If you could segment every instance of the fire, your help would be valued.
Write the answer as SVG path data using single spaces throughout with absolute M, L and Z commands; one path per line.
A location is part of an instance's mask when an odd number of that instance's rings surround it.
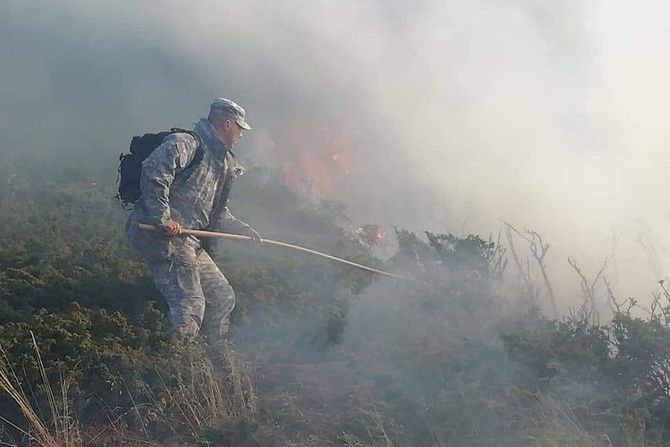
M 352 173 L 354 166 L 349 154 L 350 150 L 346 137 L 341 133 L 334 130 L 340 128 L 334 125 L 328 126 L 319 125 L 307 126 L 303 124 L 287 127 L 279 132 L 279 137 L 275 141 L 278 147 L 274 152 L 277 162 L 285 177 L 286 185 L 293 191 L 303 196 L 325 196 L 336 197 L 340 186 L 347 181 L 346 177 Z
M 353 230 L 353 234 L 360 244 L 370 248 L 374 246 L 380 246 L 384 244 L 386 235 L 386 232 L 382 230 L 381 225 L 377 224 L 366 224 L 358 227 Z

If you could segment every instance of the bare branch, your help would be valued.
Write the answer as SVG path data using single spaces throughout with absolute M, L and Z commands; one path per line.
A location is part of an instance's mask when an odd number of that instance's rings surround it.
M 579 267 L 575 259 L 571 258 L 568 258 L 569 265 L 573 268 L 580 278 L 581 284 L 580 282 L 584 301 L 584 305 L 590 307 L 590 314 L 594 317 L 594 322 L 597 317 L 596 300 L 595 298 L 597 282 L 603 274 L 607 265 L 607 258 L 605 258 L 603 264 L 592 281 L 589 281 Z
M 609 306 L 613 313 L 621 313 L 621 310 L 626 302 L 620 303 L 617 301 L 612 288 L 612 284 L 606 276 L 603 276 L 603 282 L 605 286 L 607 293 Z
M 514 233 L 528 243 L 529 249 L 538 266 L 544 282 L 550 302 L 552 308 L 553 316 L 557 317 L 557 308 L 556 299 L 553 287 L 549 279 L 545 258 L 550 248 L 550 244 L 544 241 L 540 233 L 533 230 L 526 229 L 522 232 L 517 229 L 510 223 L 503 220 L 509 239 L 511 238 L 511 234 Z M 530 275 L 530 268 L 527 273 Z
M 553 288 L 548 276 L 546 266 L 544 259 L 550 248 L 550 244 L 543 241 L 541 235 L 535 231 L 526 230 L 526 233 L 531 236 L 530 250 L 538 265 L 550 299 L 554 316 L 555 318 L 557 315 L 557 309 L 556 300 Z
M 505 231 L 509 246 L 509 251 L 513 261 L 519 272 L 520 287 L 526 296 L 530 308 L 538 310 L 540 309 L 539 302 L 539 297 L 531 275 L 529 269 L 525 269 L 514 244 L 514 233 L 519 234 L 513 227 L 505 222 L 506 226 Z

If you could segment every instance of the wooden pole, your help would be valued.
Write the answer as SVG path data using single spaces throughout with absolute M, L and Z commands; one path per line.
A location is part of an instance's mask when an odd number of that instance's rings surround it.
M 337 257 L 301 246 L 279 241 L 268 239 L 263 239 L 263 244 L 267 244 L 289 248 L 321 257 L 351 266 L 360 269 L 385 276 L 408 281 L 419 282 L 412 278 L 401 275 L 388 272 Z M 249 236 L 227 233 L 199 230 L 186 229 L 182 228 L 180 234 L 191 235 L 198 237 L 204 237 L 222 239 L 246 241 L 254 239 Z M 139 225 L 140 229 L 151 231 L 159 231 L 158 227 L 151 225 L 140 223 Z

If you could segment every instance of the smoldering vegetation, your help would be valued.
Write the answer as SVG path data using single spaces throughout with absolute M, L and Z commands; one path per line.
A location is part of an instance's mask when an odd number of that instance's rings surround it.
M 646 313 L 634 301 L 612 296 L 613 318 L 608 320 L 592 310 L 588 297 L 574 297 L 583 303 L 558 321 L 545 316 L 551 309 L 547 292 L 532 294 L 525 288 L 510 258 L 509 243 L 500 237 L 395 231 L 398 249 L 389 259 L 376 258 L 374 244 L 347 218 L 344 205 L 326 201 L 308 201 L 293 194 L 281 175 L 253 166 L 235 193 L 232 205 L 244 219 L 261 222 L 272 202 L 273 223 L 259 228 L 268 238 L 287 239 L 302 233 L 311 246 L 360 262 L 413 276 L 418 282 L 398 282 L 290 252 L 251 245 L 220 244 L 218 261 L 239 293 L 228 350 L 214 353 L 205 345 L 183 345 L 173 340 L 162 301 L 146 269 L 123 240 L 124 211 L 114 202 L 112 182 L 84 176 L 25 175 L 30 169 L 4 165 L 1 198 L 4 214 L 0 244 L 0 370 L 2 441 L 10 445 L 53 446 L 169 445 L 302 446 L 449 446 L 662 446 L 670 443 L 666 425 L 670 402 L 667 384 L 670 334 L 668 330 L 669 295 L 662 285 Z M 517 256 L 532 255 L 517 244 Z

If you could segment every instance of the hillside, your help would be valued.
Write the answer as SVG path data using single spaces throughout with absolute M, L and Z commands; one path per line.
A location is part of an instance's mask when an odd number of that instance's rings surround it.
M 285 186 L 280 175 L 255 167 L 236 185 L 231 206 L 238 216 L 254 224 L 266 237 L 304 244 L 355 261 L 415 276 L 419 284 L 385 279 L 287 250 L 241 243 L 221 243 L 217 260 L 238 294 L 230 342 L 224 356 L 200 344 L 184 346 L 174 339 L 164 313 L 166 308 L 147 271 L 125 241 L 122 230 L 128 213 L 117 206 L 111 181 L 74 174 L 48 174 L 47 167 L 9 163 L 2 165 L 0 239 L 0 413 L 0 440 L 7 445 L 82 446 L 179 446 L 669 446 L 668 419 L 670 415 L 670 335 L 667 318 L 670 313 L 670 296 L 662 289 L 649 316 L 636 317 L 634 301 L 620 302 L 612 322 L 600 322 L 584 308 L 554 322 L 505 287 L 504 246 L 477 235 L 419 234 L 396 230 L 398 253 L 386 260 L 375 258 L 369 247 L 354 234 L 343 203 L 303 199 Z

